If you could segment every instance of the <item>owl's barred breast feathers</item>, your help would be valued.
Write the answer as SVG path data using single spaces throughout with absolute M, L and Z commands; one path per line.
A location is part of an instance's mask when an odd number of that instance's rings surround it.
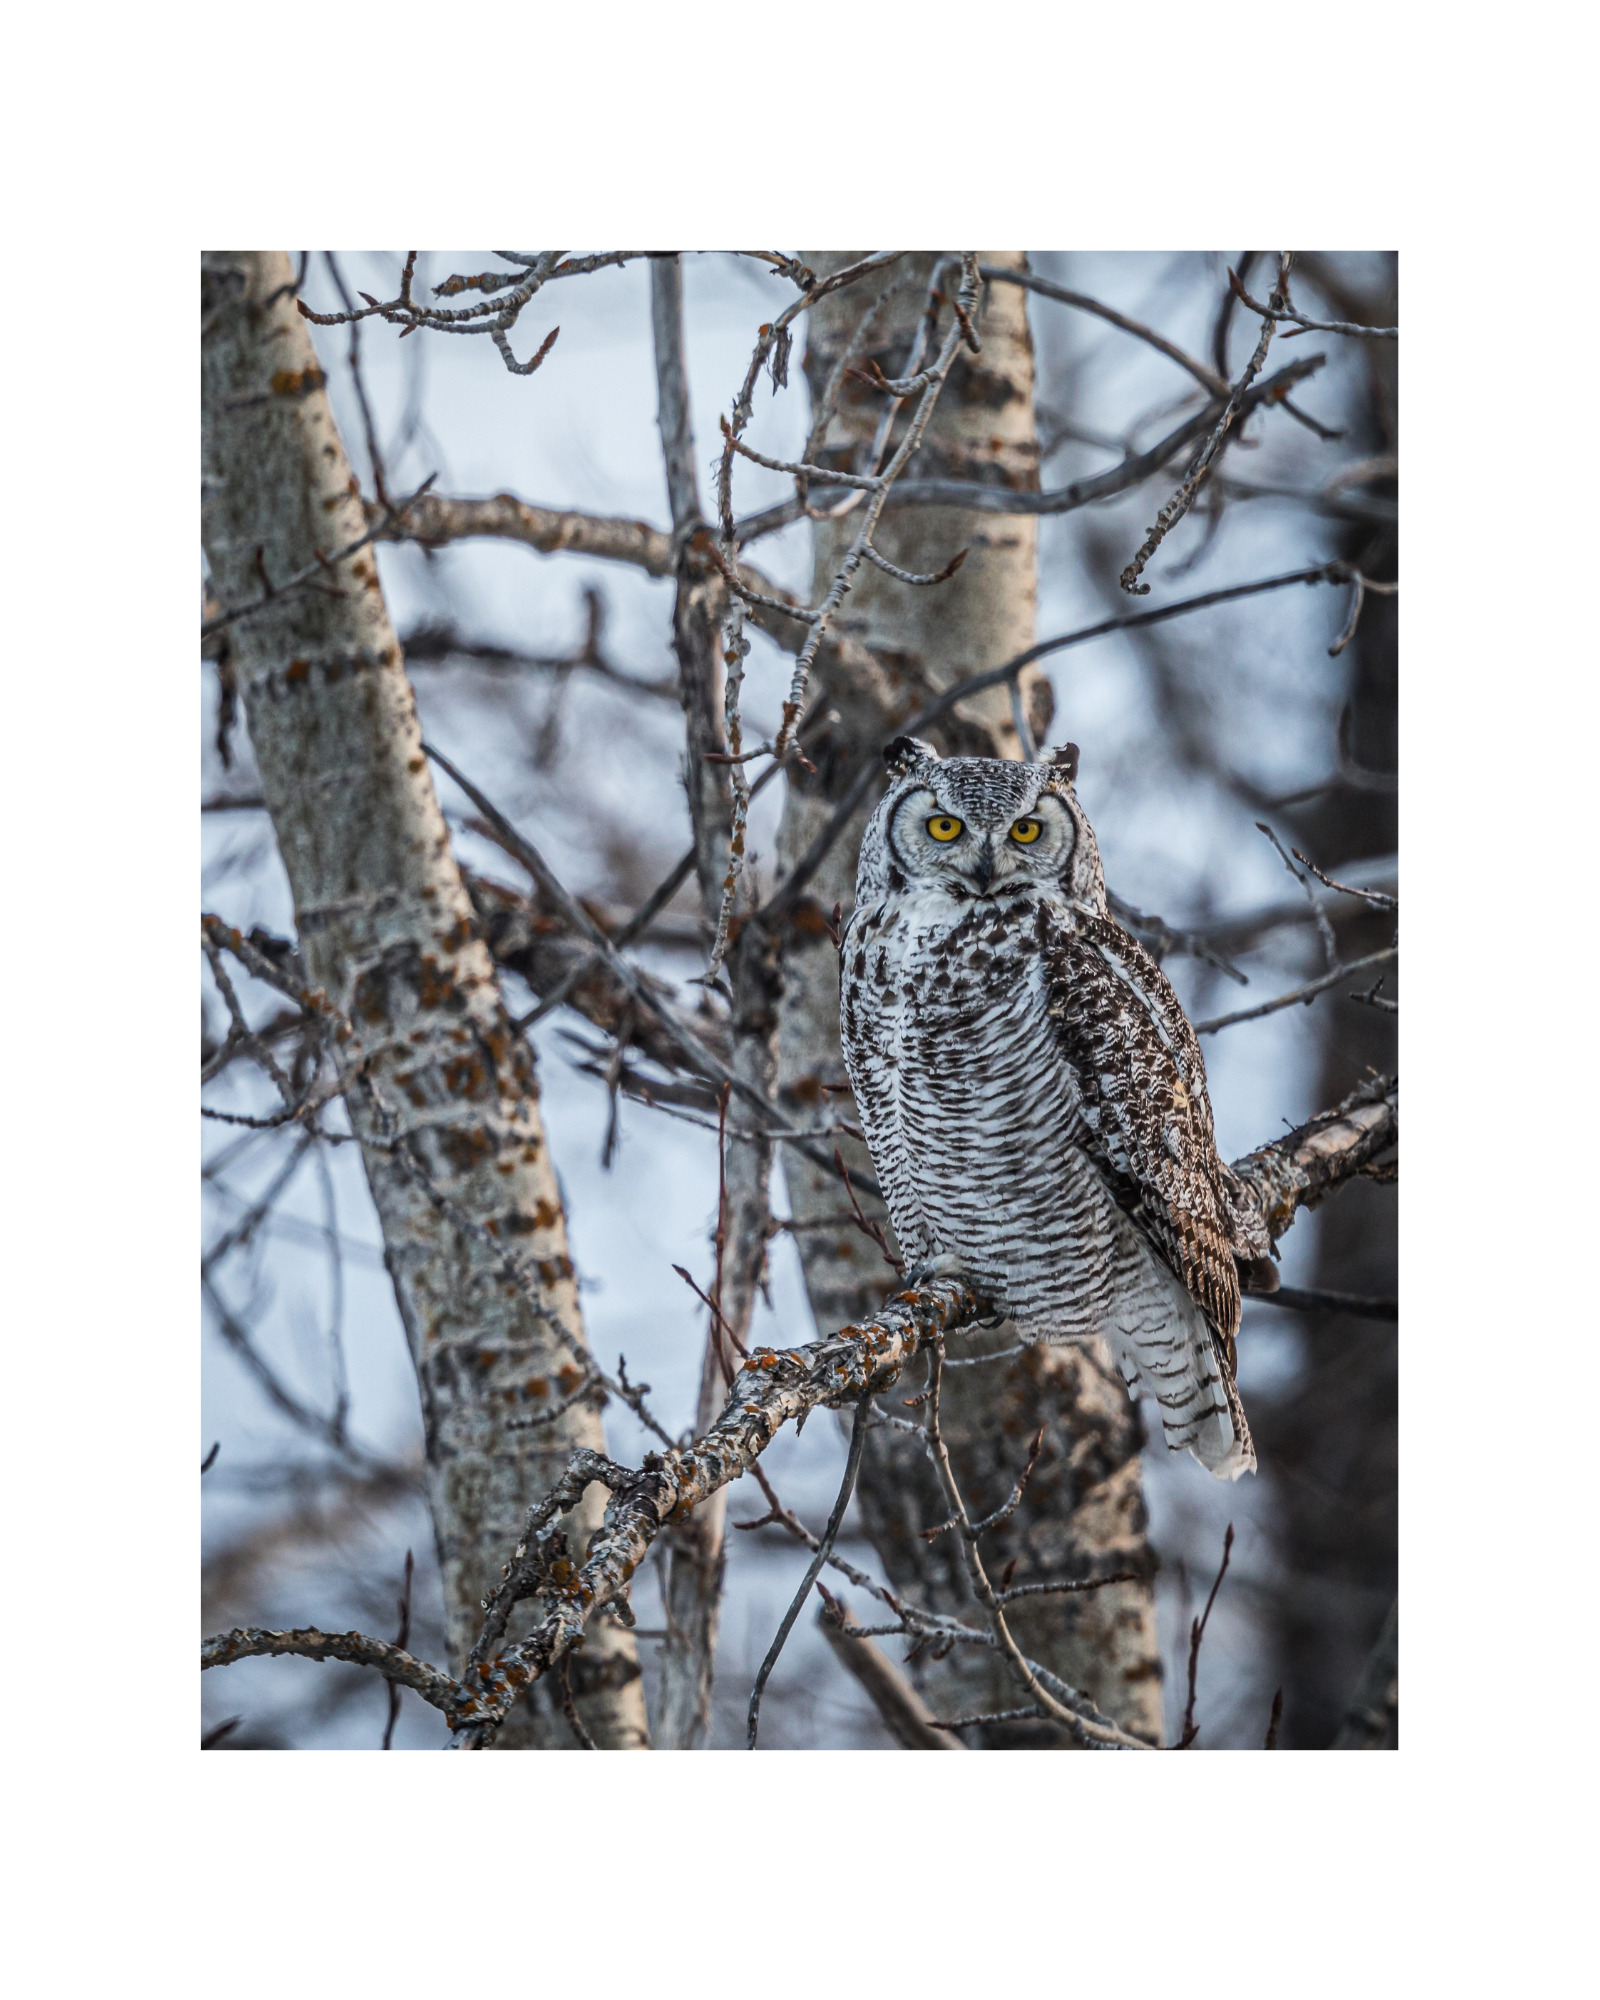
M 1242 1265 L 1258 1283 L 1270 1269 L 1271 1239 L 1241 1184 L 1217 1155 L 1201 1050 L 1173 990 L 1153 959 L 1108 916 L 1097 842 L 1073 790 L 1075 749 L 1040 764 L 939 756 L 911 738 L 887 751 L 893 781 L 863 836 L 855 909 L 841 937 L 841 1027 L 844 1052 L 866 1137 L 903 1252 L 913 1263 L 953 1257 L 1024 1338 L 1107 1341 L 1126 1378 L 1154 1397 L 1169 1449 L 1190 1451 L 1218 1477 L 1236 1477 L 1256 1462 L 1233 1377 Z

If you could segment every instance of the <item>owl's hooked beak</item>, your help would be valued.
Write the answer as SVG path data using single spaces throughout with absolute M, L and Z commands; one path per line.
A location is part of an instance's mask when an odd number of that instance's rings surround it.
M 976 862 L 975 873 L 980 894 L 986 893 L 991 885 L 994 874 L 994 850 L 992 836 L 985 836 Z

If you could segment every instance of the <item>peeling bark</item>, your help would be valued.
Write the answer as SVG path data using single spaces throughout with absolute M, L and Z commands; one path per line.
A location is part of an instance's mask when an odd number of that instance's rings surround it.
M 368 547 L 317 575 L 319 556 L 350 547 L 366 530 L 361 501 L 282 253 L 223 252 L 204 257 L 205 545 L 217 598 L 227 607 L 266 602 L 230 625 L 230 650 L 296 912 L 298 940 L 311 978 L 355 1024 L 362 1079 L 347 1092 L 422 1399 L 427 1483 L 444 1583 L 451 1661 L 460 1670 L 480 1624 L 480 1608 L 531 1502 L 559 1477 L 573 1447 L 604 1448 L 599 1408 L 585 1400 L 542 1429 L 509 1429 L 580 1380 L 583 1332 L 559 1189 L 541 1121 L 533 1054 L 511 1028 L 426 766 L 413 698 Z M 632 1638 L 605 1622 L 594 1629 L 571 1677 L 583 1724 L 602 1747 L 645 1747 L 644 1705 Z M 498 1740 L 508 1747 L 574 1747 L 558 1701 L 543 1694 L 521 1708 Z M 519 1251 L 539 1274 L 537 1298 L 523 1296 L 474 1232 L 480 1228 Z M 600 1525 L 599 1495 L 587 1495 L 578 1526 L 587 1534 Z

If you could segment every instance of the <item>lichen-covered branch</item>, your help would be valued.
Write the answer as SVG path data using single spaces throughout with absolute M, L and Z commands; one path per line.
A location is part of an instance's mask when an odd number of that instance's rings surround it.
M 782 1427 L 820 1407 L 850 1405 L 895 1383 L 906 1364 L 926 1343 L 977 1315 L 980 1303 L 967 1285 L 942 1279 L 892 1299 L 873 1320 L 795 1350 L 758 1349 L 740 1365 L 726 1406 L 715 1424 L 684 1452 L 648 1455 L 640 1472 L 615 1487 L 602 1527 L 589 1544 L 581 1564 L 553 1574 L 548 1596 L 554 1600 L 535 1632 L 470 1671 L 470 1699 L 452 1721 L 469 1732 L 466 1748 L 482 1747 L 501 1723 L 521 1691 L 550 1670 L 581 1640 L 592 1614 L 625 1594 L 632 1578 L 665 1526 L 679 1522 L 755 1464 Z M 512 1561 L 525 1561 L 542 1526 L 520 1544 Z
M 581 1447 L 546 1494 L 529 1509 L 518 1544 L 485 1602 L 485 1621 L 459 1682 L 380 1640 L 354 1635 L 243 1629 L 204 1642 L 203 1669 L 260 1653 L 293 1653 L 365 1663 L 415 1689 L 448 1716 L 463 1748 L 487 1748 L 520 1696 L 583 1645 L 595 1615 L 612 1605 L 630 1623 L 627 1597 L 633 1577 L 663 1531 L 686 1520 L 756 1463 L 784 1426 L 821 1407 L 848 1408 L 893 1386 L 919 1352 L 942 1349 L 959 1329 L 981 1360 L 980 1299 L 957 1279 L 940 1279 L 895 1294 L 871 1317 L 814 1343 L 790 1350 L 757 1349 L 741 1362 L 721 1416 L 686 1449 L 649 1454 L 637 1472 Z M 1398 1142 L 1397 1080 L 1380 1079 L 1305 1125 L 1234 1163 L 1278 1236 L 1298 1212 L 1367 1170 Z M 1093 1703 L 1028 1654 L 1009 1633 L 1016 1603 L 1050 1594 L 1108 1596 L 1128 1580 L 1120 1574 L 988 1590 L 995 1630 L 982 1631 L 898 1597 L 836 1561 L 857 1584 L 867 1583 L 897 1616 L 890 1628 L 1001 1652 L 1034 1696 L 1036 1713 L 1058 1719 L 1089 1742 L 1129 1748 L 1148 1747 L 1110 1724 Z M 999 1524 L 1012 1503 L 974 1524 L 947 1454 L 940 1473 L 966 1563 L 975 1551 L 977 1535 Z M 596 1483 L 613 1496 L 580 1559 L 573 1556 L 557 1519 L 579 1506 Z M 530 1596 L 546 1606 L 542 1621 L 522 1641 L 501 1645 L 514 1605 Z

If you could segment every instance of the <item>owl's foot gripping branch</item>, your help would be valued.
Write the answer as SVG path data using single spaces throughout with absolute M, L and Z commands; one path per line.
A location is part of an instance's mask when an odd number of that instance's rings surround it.
M 371 1666 L 442 1711 L 458 1748 L 487 1748 L 520 1695 L 582 1647 L 589 1620 L 602 1612 L 631 1625 L 630 1582 L 661 1531 L 753 1467 L 782 1428 L 819 1407 L 852 1407 L 894 1385 L 917 1354 L 930 1351 L 938 1368 L 948 1336 L 981 1316 L 984 1303 L 958 1279 L 937 1278 L 895 1294 L 872 1319 L 795 1350 L 758 1349 L 744 1361 L 716 1424 L 686 1448 L 647 1455 L 640 1469 L 626 1468 L 588 1449 L 573 1452 L 565 1475 L 531 1511 L 500 1583 L 486 1600 L 483 1629 L 459 1680 L 387 1642 L 352 1633 L 239 1629 L 203 1642 L 202 1669 L 262 1654 L 333 1658 Z M 1384 1159 L 1398 1144 L 1398 1080 L 1382 1076 L 1316 1118 L 1235 1163 L 1277 1238 L 1300 1211 L 1354 1177 L 1392 1174 Z M 831 1563 L 885 1606 L 894 1623 L 865 1629 L 996 1647 L 1006 1656 L 1033 1713 L 1059 1721 L 1085 1748 L 1150 1748 L 1118 1728 L 1082 1695 L 1020 1654 L 1005 1629 L 1004 1604 L 1010 1592 L 974 1575 L 975 1593 L 990 1618 L 987 1630 L 925 1612 L 836 1558 Z M 612 1493 L 601 1527 L 576 1558 L 558 1522 L 597 1481 Z M 975 1564 L 977 1536 L 988 1523 L 970 1523 L 961 1496 L 947 1485 L 954 1529 Z M 538 1600 L 544 1616 L 524 1639 L 504 1644 L 512 1610 L 527 1599 Z M 1106 1576 L 1046 1587 L 1082 1590 L 1115 1580 Z

